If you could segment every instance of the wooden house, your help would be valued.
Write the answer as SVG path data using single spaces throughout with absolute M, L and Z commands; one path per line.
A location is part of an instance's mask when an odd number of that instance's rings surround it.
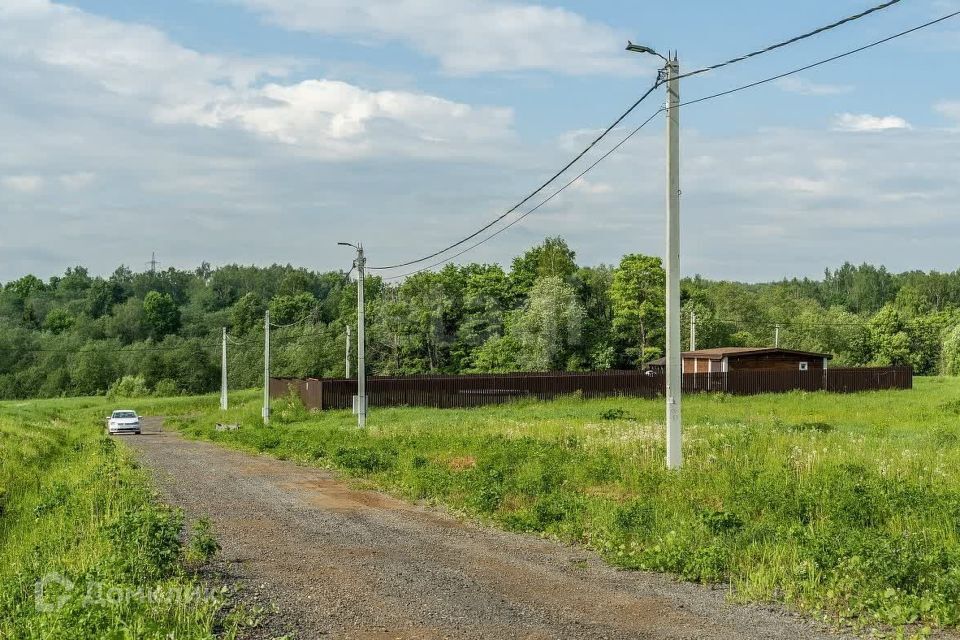
M 728 347 L 722 347 L 682 352 L 682 373 L 705 373 L 750 370 L 822 370 L 828 368 L 828 361 L 833 358 L 831 354 L 780 348 Z M 665 369 L 665 357 L 648 363 L 648 367 L 655 371 Z

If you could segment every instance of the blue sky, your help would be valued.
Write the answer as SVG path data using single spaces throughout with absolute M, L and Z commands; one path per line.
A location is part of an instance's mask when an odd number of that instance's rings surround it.
M 157 2 L 6 0 L 0 8 L 0 164 L 0 282 L 31 272 L 47 277 L 77 263 L 106 274 L 121 262 L 138 268 L 154 249 L 167 265 L 289 262 L 321 270 L 349 265 L 336 240 L 363 240 L 374 263 L 391 263 L 433 251 L 496 215 L 559 166 L 648 86 L 656 73 L 655 60 L 622 51 L 626 38 L 679 53 L 684 70 L 716 62 L 864 9 L 874 1 L 737 2 L 540 2 L 509 0 L 173 0 Z M 960 18 L 852 57 L 767 86 L 683 110 L 683 272 L 752 281 L 815 274 L 844 260 L 880 262 L 894 269 L 958 269 L 955 248 L 960 240 L 960 81 L 950 71 L 960 62 Z M 548 234 L 562 234 L 587 264 L 616 263 L 624 252 L 662 253 L 663 123 L 659 118 L 619 152 L 547 207 L 462 259 L 503 262 Z M 814 61 L 960 9 L 954 0 L 905 0 L 890 9 L 781 51 L 683 82 L 682 97 L 694 98 Z M 655 111 L 663 97 L 658 93 L 627 125 Z

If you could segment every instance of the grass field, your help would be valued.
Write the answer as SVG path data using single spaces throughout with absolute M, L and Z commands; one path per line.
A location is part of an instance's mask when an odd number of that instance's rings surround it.
M 920 378 L 914 390 L 845 395 L 797 393 L 753 397 L 701 396 L 685 398 L 684 467 L 679 473 L 664 470 L 663 401 L 632 399 L 583 400 L 576 398 L 465 410 L 373 409 L 367 431 L 358 431 L 349 412 L 310 414 L 292 400 L 275 404 L 271 427 L 261 426 L 258 392 L 234 393 L 226 416 L 219 411 L 215 397 L 127 402 L 146 415 L 161 415 L 188 436 L 340 470 L 410 499 L 430 501 L 509 529 L 548 535 L 594 548 L 610 562 L 623 567 L 669 572 L 688 580 L 727 583 L 735 600 L 778 602 L 858 628 L 904 628 L 921 635 L 929 628 L 960 626 L 960 379 Z M 191 609 L 137 606 L 88 621 L 67 607 L 58 614 L 32 614 L 34 581 L 51 568 L 81 580 L 91 575 L 118 583 L 180 584 L 190 581 L 181 568 L 183 552 L 172 540 L 180 519 L 151 500 L 144 480 L 123 451 L 98 434 L 106 399 L 0 404 L 0 504 L 7 505 L 0 519 L 0 632 L 36 628 L 35 637 L 83 637 L 73 629 L 104 629 L 103 636 L 124 637 L 122 629 L 183 629 L 176 637 L 207 637 L 219 616 L 220 601 Z M 135 530 L 151 541 L 147 549 L 133 549 L 117 531 Z M 238 431 L 216 432 L 214 422 L 238 422 Z
M 541 533 L 592 547 L 617 566 L 668 572 L 689 580 L 730 584 L 732 597 L 742 601 L 775 601 L 859 628 L 907 627 L 913 633 L 960 623 L 960 379 L 930 378 L 917 380 L 915 390 L 843 395 L 797 393 L 751 397 L 698 396 L 685 399 L 684 467 L 679 473 L 664 470 L 663 401 L 634 399 L 585 400 L 574 398 L 465 410 L 396 409 L 372 410 L 368 432 L 359 432 L 349 412 L 307 413 L 293 401 L 277 404 L 271 427 L 260 427 L 258 395 L 238 393 L 226 417 L 215 408 L 171 421 L 188 435 L 285 458 L 334 467 L 410 499 L 434 502 L 513 530 Z M 213 423 L 224 420 L 242 425 L 237 432 L 215 432 Z
M 239 610 L 227 611 L 226 592 L 206 590 L 188 571 L 189 566 L 200 567 L 217 546 L 202 523 L 185 547 L 182 539 L 183 515 L 157 502 L 148 483 L 122 444 L 103 435 L 104 400 L 78 400 L 0 403 L 0 638 L 35 639 L 168 638 L 230 638 L 251 616 Z

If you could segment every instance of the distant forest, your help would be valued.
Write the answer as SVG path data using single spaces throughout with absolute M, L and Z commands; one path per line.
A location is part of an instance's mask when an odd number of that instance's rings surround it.
M 235 388 L 258 386 L 262 378 L 263 314 L 268 307 L 276 327 L 272 333 L 272 372 L 279 376 L 343 376 L 346 327 L 356 323 L 356 286 L 344 271 L 319 273 L 287 265 L 264 267 L 229 265 L 214 269 L 205 263 L 192 272 L 175 269 L 136 273 L 121 265 L 110 277 L 95 277 L 79 265 L 46 282 L 31 275 L 4 284 L 0 293 L 0 399 L 100 394 L 124 385 L 138 392 L 203 393 L 219 388 L 221 326 L 229 328 L 229 383 Z M 370 375 L 635 368 L 664 354 L 664 275 L 660 258 L 628 254 L 615 266 L 579 266 L 571 249 L 562 238 L 549 238 L 513 260 L 510 270 L 487 264 L 452 265 L 395 282 L 367 277 L 367 359 Z M 796 279 L 760 284 L 714 281 L 698 276 L 682 281 L 684 344 L 687 349 L 690 313 L 697 317 L 697 346 L 773 346 L 775 327 L 780 326 L 780 346 L 833 353 L 834 365 L 909 364 L 920 374 L 960 374 L 960 270 L 949 273 L 915 271 L 895 274 L 879 266 L 845 264 L 818 280 Z

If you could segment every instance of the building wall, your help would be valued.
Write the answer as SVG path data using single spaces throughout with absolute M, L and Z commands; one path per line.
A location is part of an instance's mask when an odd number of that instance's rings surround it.
M 786 354 L 780 353 L 776 354 L 745 354 L 741 356 L 729 356 L 729 367 L 730 371 L 763 369 L 784 370 L 799 370 L 799 362 L 807 362 L 809 370 L 822 370 L 824 365 L 824 359 L 820 357 Z
M 683 360 L 683 373 L 707 373 L 711 371 L 708 358 L 691 358 L 685 357 Z M 719 362 L 715 362 L 712 371 L 720 371 Z

